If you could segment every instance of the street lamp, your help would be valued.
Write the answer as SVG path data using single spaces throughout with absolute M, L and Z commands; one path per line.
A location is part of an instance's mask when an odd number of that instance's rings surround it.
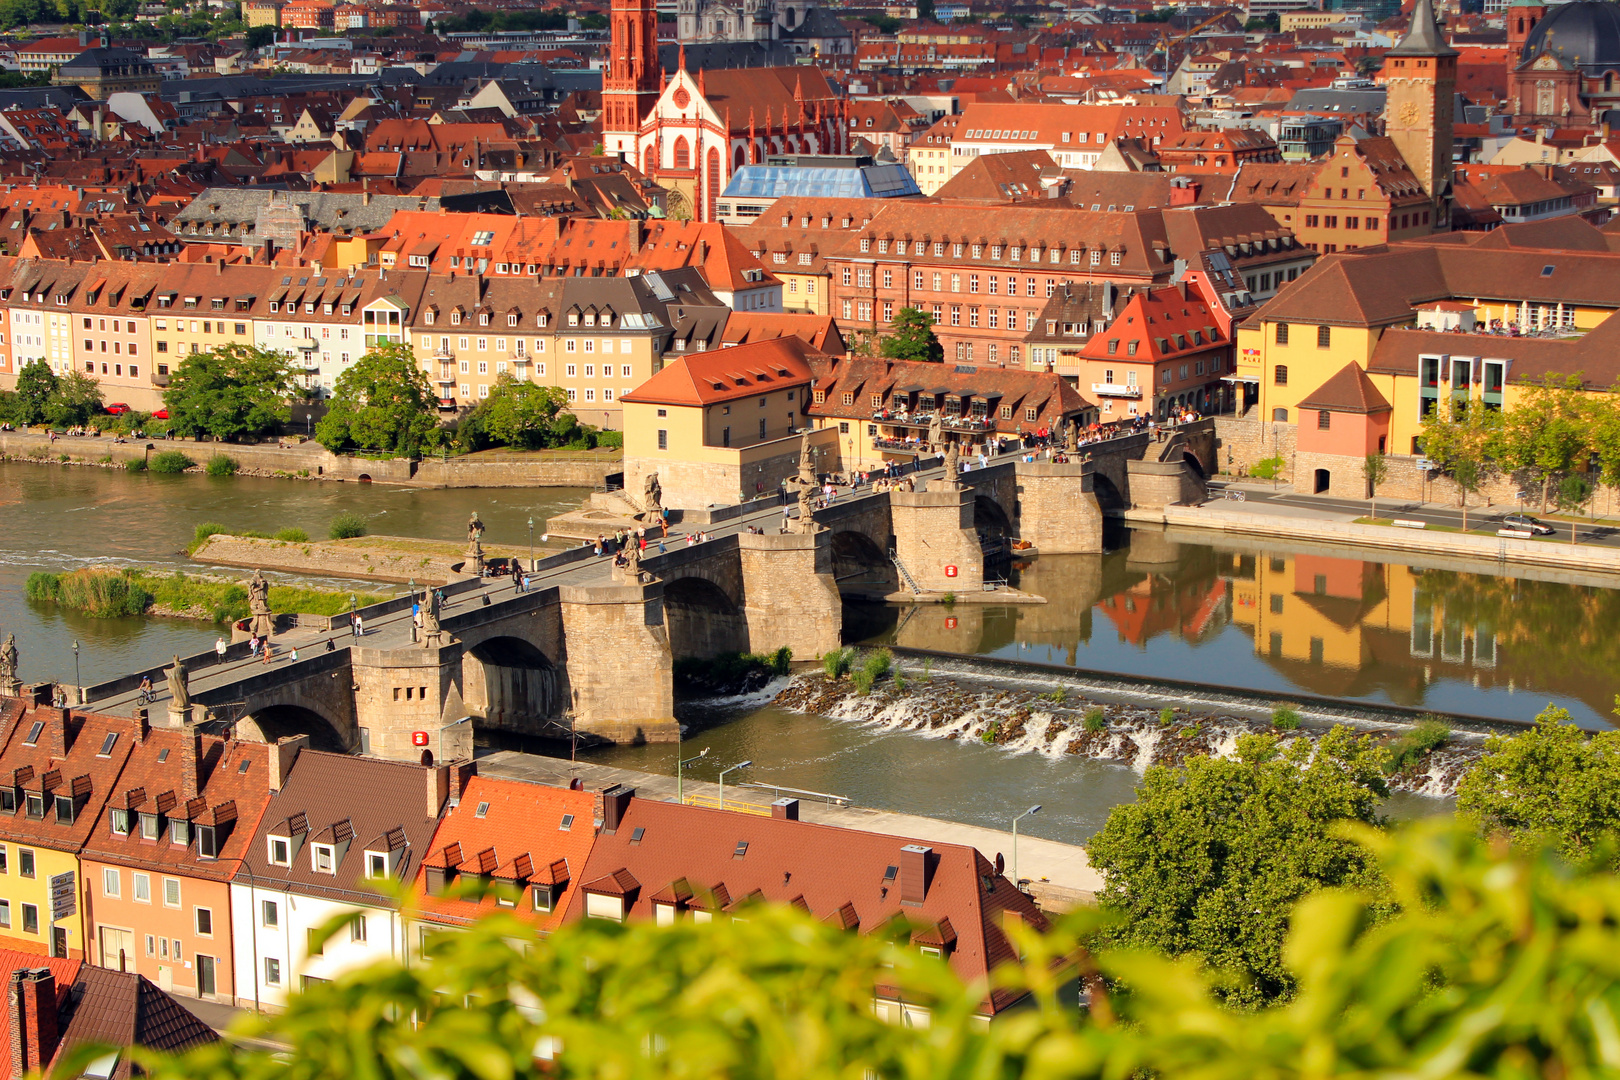
M 531 572 L 535 570 L 534 547 L 534 521 L 531 515 L 527 521 L 529 534 L 530 560 L 529 568 Z
M 752 764 L 751 760 L 746 760 L 719 772 L 719 786 L 718 809 L 724 810 L 724 777 L 727 772 L 733 771 L 751 766 Z
M 80 672 L 80 644 L 75 640 L 72 645 L 75 661 L 75 697 L 76 703 L 82 704 L 82 678 Z
M 710 748 L 706 747 L 697 755 L 681 761 L 678 752 L 677 771 L 677 802 L 684 805 L 683 784 L 683 772 L 684 766 L 700 760 L 708 755 Z
M 1014 886 L 1018 887 L 1019 876 L 1018 869 L 1018 821 L 1024 817 L 1036 814 L 1042 809 L 1041 805 L 1037 804 L 1014 818 L 1012 822 L 1012 863 Z

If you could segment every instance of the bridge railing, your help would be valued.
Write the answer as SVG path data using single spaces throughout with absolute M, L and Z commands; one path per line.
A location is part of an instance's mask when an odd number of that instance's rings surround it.
M 157 665 L 83 688 L 84 701 L 87 703 L 136 691 L 144 678 L 150 678 L 156 688 L 164 682 L 166 672 L 172 664 L 172 660 Z M 207 669 L 248 657 L 251 651 L 247 641 L 230 644 L 222 657 L 214 649 L 181 658 L 192 677 Z

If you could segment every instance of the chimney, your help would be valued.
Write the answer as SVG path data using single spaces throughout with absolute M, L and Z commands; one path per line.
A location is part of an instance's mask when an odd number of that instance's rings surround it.
M 1169 192 L 1169 203 L 1170 207 L 1193 205 L 1197 203 L 1201 189 L 1201 183 L 1194 181 L 1187 181 L 1179 183 L 1173 183 Z
M 426 804 L 426 817 L 437 818 L 447 799 L 450 790 L 449 779 L 450 768 L 446 765 L 428 767 L 424 769 Z
M 135 722 L 135 745 L 142 745 L 150 735 L 151 729 L 148 708 L 139 705 L 134 711 L 133 717 Z
M 194 798 L 199 794 L 200 772 L 200 761 L 202 754 L 201 737 L 194 724 L 188 724 L 182 729 L 180 797 L 182 803 Z
M 307 733 L 282 738 L 270 747 L 269 760 L 269 788 L 271 792 L 280 792 L 301 750 L 309 745 L 310 738 Z
M 71 710 L 64 708 L 55 714 L 47 723 L 45 733 L 50 756 L 54 759 L 66 759 L 69 743 L 67 731 L 71 718 Z
M 772 818 L 794 821 L 799 821 L 799 800 L 791 798 L 780 798 L 771 804 Z
M 217 262 L 215 263 L 216 271 L 216 276 L 222 276 L 225 263 L 223 257 Z
M 616 784 L 604 791 L 602 796 L 603 810 L 602 832 L 606 835 L 616 832 L 635 794 L 635 789 Z
M 450 782 L 449 799 L 453 805 L 459 805 L 471 778 L 477 775 L 478 771 L 476 761 L 465 759 L 450 763 Z
M 56 1051 L 60 1035 L 55 978 L 48 967 L 13 970 L 8 990 L 8 1005 L 11 1033 L 11 1078 L 17 1080 L 31 1071 L 44 1069 Z
M 900 880 L 902 905 L 919 906 L 924 902 L 930 882 L 932 866 L 932 851 L 929 847 L 913 844 L 904 846 L 901 850 Z

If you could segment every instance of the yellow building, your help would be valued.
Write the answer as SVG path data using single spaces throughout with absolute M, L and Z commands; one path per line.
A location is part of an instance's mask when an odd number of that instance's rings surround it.
M 279 27 L 281 10 L 285 4 L 280 0 L 246 0 L 241 5 L 242 22 L 248 27 L 266 26 Z
M 960 115 L 945 116 L 925 131 L 916 136 L 908 148 L 908 167 L 923 196 L 932 196 L 949 180 L 955 171 L 952 166 L 951 143 Z
M 625 489 L 636 496 L 645 489 L 647 476 L 656 473 L 665 506 L 689 508 L 735 504 L 761 497 L 775 497 L 783 480 L 797 473 L 808 420 L 806 413 L 811 384 L 810 345 L 792 335 L 674 359 L 640 387 L 623 397 Z M 834 429 L 810 434 L 810 444 L 818 474 L 839 471 L 838 442 Z
M 14 784 L 0 789 L 0 944 L 20 951 L 65 958 L 86 959 L 83 925 L 86 890 L 78 856 L 90 834 L 102 819 L 102 808 L 113 794 L 138 730 L 132 719 L 77 713 L 69 720 L 63 710 L 7 698 L 3 710 L 6 726 L 0 766 Z

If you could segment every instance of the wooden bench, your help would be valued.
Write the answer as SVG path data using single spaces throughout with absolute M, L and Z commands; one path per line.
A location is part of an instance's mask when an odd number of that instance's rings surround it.
M 1496 536 L 1503 537 L 1526 539 L 1533 539 L 1533 534 L 1530 530 L 1510 528 L 1504 528 L 1497 530 Z
M 1418 529 L 1422 529 L 1426 528 L 1427 522 L 1405 519 L 1396 519 L 1392 521 L 1392 525 L 1396 527 Z

